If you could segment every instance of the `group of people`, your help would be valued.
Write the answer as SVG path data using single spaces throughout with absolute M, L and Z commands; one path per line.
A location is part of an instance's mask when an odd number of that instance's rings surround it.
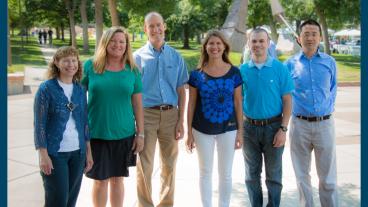
M 178 141 L 184 137 L 184 124 L 188 126 L 186 145 L 189 151 L 197 150 L 200 177 L 199 184 L 202 207 L 212 207 L 212 175 L 215 145 L 218 156 L 219 190 L 218 206 L 225 207 L 230 205 L 232 186 L 232 168 L 235 149 L 242 149 L 245 162 L 245 182 L 251 205 L 255 207 L 264 206 L 261 184 L 262 158 L 264 159 L 268 194 L 268 206 L 280 206 L 282 186 L 282 157 L 290 116 L 291 120 L 290 141 L 292 159 L 302 206 L 314 206 L 310 178 L 311 153 L 314 149 L 320 184 L 319 192 L 322 206 L 337 206 L 336 166 L 333 113 L 336 91 L 336 64 L 331 57 L 318 51 L 321 29 L 318 23 L 312 20 L 305 21 L 300 28 L 300 42 L 303 49 L 284 64 L 267 54 L 270 38 L 266 30 L 257 27 L 251 32 L 248 42 L 251 53 L 251 59 L 237 68 L 229 59 L 230 47 L 224 35 L 218 30 L 210 30 L 203 42 L 198 66 L 189 75 L 184 61 L 180 54 L 165 42 L 165 22 L 158 12 L 150 12 L 144 18 L 144 31 L 148 37 L 147 43 L 133 54 L 128 32 L 122 27 L 112 27 L 103 34 L 94 56 L 82 64 L 75 48 L 67 46 L 59 48 L 49 64 L 49 79 L 41 84 L 36 94 L 34 107 L 35 145 L 39 153 L 41 174 L 45 188 L 45 207 L 75 207 L 84 172 L 93 181 L 92 200 L 94 207 L 106 206 L 108 198 L 112 207 L 123 206 L 124 194 L 124 177 L 129 177 L 129 167 L 136 166 L 138 207 L 159 207 L 174 206 L 175 175 L 178 152 Z M 161 168 L 161 185 L 159 203 L 154 204 L 152 197 L 152 175 L 157 141 L 158 142 Z M 186 95 L 185 88 L 189 84 L 189 100 L 186 114 Z
M 52 41 L 53 37 L 52 38 L 53 32 L 50 28 L 47 32 L 46 29 L 42 29 L 44 30 L 39 30 L 37 31 L 38 33 L 39 44 L 47 44 L 47 37 L 49 40 L 49 44 L 52 45 Z

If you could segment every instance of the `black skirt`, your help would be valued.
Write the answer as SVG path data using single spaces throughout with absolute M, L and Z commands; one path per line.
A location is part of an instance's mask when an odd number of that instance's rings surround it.
M 104 180 L 113 177 L 129 177 L 129 171 L 128 167 L 136 166 L 136 161 L 137 157 L 132 150 L 134 135 L 129 137 L 118 140 L 112 140 L 92 139 L 90 140 L 92 154 L 94 163 L 92 169 L 88 172 L 86 174 L 87 177 L 97 180 Z

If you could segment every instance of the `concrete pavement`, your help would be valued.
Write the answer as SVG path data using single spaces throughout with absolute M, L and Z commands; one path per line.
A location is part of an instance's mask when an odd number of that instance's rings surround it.
M 33 141 L 33 100 L 37 87 L 42 80 L 45 69 L 26 68 L 26 84 L 31 86 L 31 94 L 8 96 L 8 207 L 38 207 L 43 205 L 43 190 L 41 177 L 39 173 L 37 153 L 34 148 Z M 349 207 L 360 206 L 360 87 L 339 87 L 338 91 L 335 116 L 336 127 L 338 180 L 340 207 Z M 201 206 L 198 182 L 198 162 L 196 153 L 188 154 L 185 150 L 184 141 L 179 141 L 180 151 L 177 166 L 175 201 L 175 207 Z M 283 189 L 281 206 L 286 207 L 298 206 L 298 194 L 290 157 L 288 142 L 285 147 L 283 167 Z M 231 201 L 231 207 L 250 206 L 244 183 L 244 164 L 242 154 L 239 149 L 235 155 L 233 167 L 233 189 Z M 124 206 L 129 207 L 135 206 L 137 200 L 136 195 L 136 179 L 135 166 L 130 171 L 130 177 L 125 179 L 125 197 Z M 87 207 L 92 206 L 91 197 L 92 180 L 84 177 L 77 205 L 79 207 Z M 156 155 L 153 179 L 153 192 L 154 200 L 158 201 L 160 176 L 159 162 Z M 316 207 L 320 206 L 318 200 L 318 182 L 316 169 L 312 167 L 311 175 Z M 217 159 L 215 159 L 213 174 L 213 185 L 214 205 L 216 205 L 218 192 L 217 185 Z M 266 187 L 263 182 L 265 204 L 267 202 L 267 196 Z

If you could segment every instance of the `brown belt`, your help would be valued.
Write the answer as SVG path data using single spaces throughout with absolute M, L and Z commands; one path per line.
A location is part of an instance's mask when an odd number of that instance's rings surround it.
M 295 116 L 300 119 L 307 120 L 309 122 L 316 122 L 325 120 L 330 119 L 331 115 L 329 115 L 318 117 L 307 117 L 299 115 Z
M 170 105 L 161 105 L 157 106 L 150 107 L 148 108 L 153 109 L 163 111 L 169 110 L 174 108 L 174 106 Z
M 267 119 L 253 119 L 246 117 L 245 116 L 245 120 L 251 124 L 251 125 L 260 126 L 265 126 L 272 123 L 279 121 L 283 120 L 282 119 L 282 115 L 280 115 Z

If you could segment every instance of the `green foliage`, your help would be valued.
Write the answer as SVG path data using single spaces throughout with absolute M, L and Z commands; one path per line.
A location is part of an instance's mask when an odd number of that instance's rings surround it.
M 248 19 L 247 17 L 248 24 L 247 22 L 248 27 L 254 28 L 257 26 L 265 25 L 269 25 L 270 21 L 273 17 L 272 16 L 271 8 L 269 2 L 269 0 L 249 0 L 248 5 Z
M 141 15 L 143 16 L 152 11 L 156 11 L 162 14 L 164 18 L 167 18 L 174 11 L 176 4 L 180 1 L 178 0 L 158 0 L 160 1 L 154 0 L 122 0 L 122 2 L 127 11 L 131 11 L 137 14 L 137 15 Z
M 200 11 L 200 7 L 198 6 L 194 6 L 187 0 L 181 0 L 183 1 L 179 2 L 177 7 L 175 11 L 170 17 L 166 19 L 166 22 L 168 26 L 168 32 L 170 39 L 176 40 L 180 38 L 184 32 L 188 32 L 188 37 L 191 37 L 198 32 L 201 32 L 201 29 L 205 28 L 204 19 L 204 14 Z

